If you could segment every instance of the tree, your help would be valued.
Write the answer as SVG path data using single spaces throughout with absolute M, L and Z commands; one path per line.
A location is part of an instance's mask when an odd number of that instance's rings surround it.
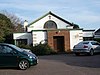
M 79 25 L 73 23 L 71 24 L 75 27 L 72 28 L 76 29 L 79 29 Z
M 23 21 L 14 14 L 10 13 L 6 11 L 2 11 L 2 14 L 6 15 L 10 20 L 14 27 L 13 30 L 13 32 L 23 32 L 24 31 L 23 26 Z
M 6 15 L 0 14 L 0 42 L 4 42 L 5 41 L 5 37 L 11 34 L 13 31 L 12 29 L 14 28 L 12 23 L 11 23 L 10 19 L 5 16 Z
M 0 42 L 3 42 L 5 40 L 3 30 L 0 29 Z
M 23 21 L 20 21 L 22 20 L 15 15 L 10 13 L 9 13 L 6 11 L 1 11 L 0 16 L 0 42 L 12 43 L 13 37 L 13 33 L 16 32 L 24 32 L 23 25 L 22 26 Z

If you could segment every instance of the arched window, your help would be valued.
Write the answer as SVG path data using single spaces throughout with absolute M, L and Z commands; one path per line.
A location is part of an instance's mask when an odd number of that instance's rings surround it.
M 44 28 L 48 28 L 49 29 L 50 28 L 57 29 L 57 25 L 54 21 L 50 20 L 48 21 L 44 24 Z

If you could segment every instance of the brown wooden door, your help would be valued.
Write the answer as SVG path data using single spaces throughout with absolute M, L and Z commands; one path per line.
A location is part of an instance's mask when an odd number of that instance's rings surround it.
M 58 51 L 56 52 L 63 52 L 64 50 L 64 36 L 54 36 L 53 39 L 54 45 L 54 49 Z

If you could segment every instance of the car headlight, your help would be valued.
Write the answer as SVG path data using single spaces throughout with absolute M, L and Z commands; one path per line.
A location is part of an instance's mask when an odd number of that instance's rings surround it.
M 28 55 L 29 58 L 34 58 L 30 55 Z
M 34 56 L 28 55 L 28 57 L 32 59 L 32 58 L 35 59 L 37 58 Z

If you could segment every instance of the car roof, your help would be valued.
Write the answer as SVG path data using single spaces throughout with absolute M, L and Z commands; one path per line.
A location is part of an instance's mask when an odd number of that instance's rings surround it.
M 82 41 L 77 44 L 86 43 L 96 42 L 98 41 Z
M 9 46 L 14 44 L 12 44 L 4 43 L 0 43 L 0 45 L 8 45 Z
M 81 41 L 84 42 L 98 42 L 96 41 Z
M 4 45 L 8 45 L 8 43 L 0 43 L 0 44 Z

